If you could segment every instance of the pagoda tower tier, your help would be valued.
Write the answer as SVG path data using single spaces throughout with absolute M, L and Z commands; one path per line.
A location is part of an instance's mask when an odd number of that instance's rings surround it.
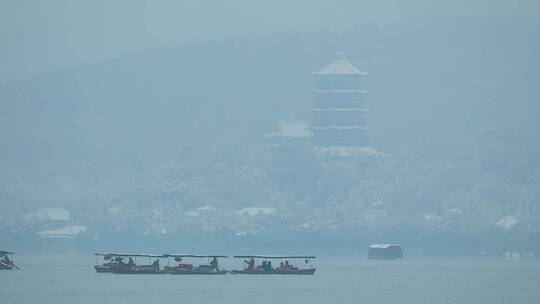
M 338 53 L 335 61 L 321 71 L 313 73 L 316 79 L 317 89 L 313 91 L 314 97 L 313 107 L 311 111 L 311 124 L 310 128 L 313 133 L 314 144 L 319 147 L 342 147 L 369 146 L 369 139 L 368 132 L 372 128 L 368 126 L 366 116 L 371 110 L 367 107 L 365 95 L 370 92 L 363 89 L 363 81 L 367 73 L 357 68 L 348 61 L 342 53 Z

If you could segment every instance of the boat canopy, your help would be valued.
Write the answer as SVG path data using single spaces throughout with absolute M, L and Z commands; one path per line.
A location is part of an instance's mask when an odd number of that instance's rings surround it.
M 0 256 L 9 255 L 15 254 L 13 253 L 15 252 L 4 251 L 0 251 Z
M 102 256 L 121 257 L 141 257 L 160 258 L 164 258 L 168 256 L 163 255 L 143 254 L 139 254 L 119 253 L 94 253 L 94 255 L 98 256 Z
M 241 256 L 234 256 L 234 258 L 255 258 L 274 259 L 299 259 L 303 258 L 308 259 L 314 259 L 317 257 L 313 256 L 288 256 L 268 255 L 243 255 Z
M 200 258 L 227 258 L 230 256 L 222 255 L 206 255 L 188 254 L 165 254 L 162 256 L 167 257 L 181 257 Z
M 392 247 L 401 247 L 397 244 L 373 244 L 368 247 L 371 249 L 386 249 Z

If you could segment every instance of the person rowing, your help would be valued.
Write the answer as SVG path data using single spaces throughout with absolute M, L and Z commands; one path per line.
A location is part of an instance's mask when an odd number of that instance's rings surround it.
M 243 261 L 247 264 L 248 264 L 247 270 L 252 271 L 254 270 L 255 262 L 255 261 L 252 257 L 249 261 L 245 260 Z
M 210 264 L 213 270 L 217 270 L 215 271 L 219 270 L 219 265 L 217 259 L 217 257 L 213 257 L 212 262 L 211 260 Z

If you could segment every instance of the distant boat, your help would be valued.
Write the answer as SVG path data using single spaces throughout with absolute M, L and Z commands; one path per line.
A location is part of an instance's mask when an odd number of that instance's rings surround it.
M 94 267 L 96 272 L 101 273 L 128 274 L 163 274 L 166 272 L 161 269 L 159 264 L 160 258 L 164 258 L 167 257 L 162 255 L 140 254 L 110 253 L 95 253 L 96 257 L 96 264 Z M 154 262 L 150 264 L 139 265 L 137 262 L 137 258 L 147 258 L 149 261 L 155 258 Z M 104 260 L 100 264 L 100 256 Z M 127 258 L 128 262 L 124 262 Z
M 16 269 L 20 270 L 20 268 L 15 265 L 12 259 L 9 258 L 9 255 L 13 255 L 14 254 L 13 252 L 5 251 L 0 251 L 0 270 L 11 270 Z
M 397 244 L 373 244 L 369 246 L 368 255 L 368 259 L 396 259 L 403 258 L 403 254 L 401 246 Z
M 220 267 L 218 261 L 219 258 L 226 258 L 229 256 L 219 255 L 205 255 L 183 254 L 167 254 L 163 256 L 165 256 L 169 259 L 168 264 L 164 269 L 166 273 L 176 275 L 224 275 L 228 273 L 227 270 Z M 208 258 L 208 264 L 201 264 L 195 267 L 193 264 L 184 262 L 182 261 L 187 258 Z M 169 266 L 171 257 L 175 262 L 179 263 L 175 266 Z
M 158 255 L 140 254 L 112 253 L 95 253 L 96 259 L 96 264 L 94 268 L 97 273 L 130 274 L 161 274 L 184 275 L 224 275 L 229 273 L 234 274 L 266 274 L 289 275 L 313 275 L 317 269 L 310 263 L 316 256 L 264 256 L 260 255 L 234 256 L 236 258 L 249 259 L 244 261 L 246 264 L 243 269 L 229 271 L 219 266 L 218 258 L 228 258 L 228 256 L 220 255 L 171 254 Z M 208 259 L 208 263 L 195 266 L 191 263 L 183 262 L 189 258 L 204 258 Z M 137 263 L 137 258 L 141 258 L 156 259 L 153 263 L 145 265 L 141 265 Z M 296 259 L 304 259 L 305 267 L 299 267 L 288 262 Z M 167 266 L 160 270 L 159 262 L 161 258 L 167 258 Z M 272 267 L 272 260 L 281 260 L 279 267 Z M 255 266 L 255 259 L 262 259 L 261 265 Z M 171 259 L 179 264 L 171 266 Z
M 257 274 L 296 275 L 314 275 L 316 268 L 312 266 L 311 261 L 316 256 L 275 256 L 253 255 L 248 255 L 244 256 L 234 256 L 234 258 L 249 259 L 244 261 L 245 264 L 243 270 L 231 270 L 232 274 Z M 298 259 L 304 259 L 305 264 L 309 264 L 307 268 L 299 268 L 288 261 Z M 279 267 L 272 267 L 272 260 L 281 260 Z M 255 263 L 255 259 L 262 259 L 262 263 L 256 266 Z

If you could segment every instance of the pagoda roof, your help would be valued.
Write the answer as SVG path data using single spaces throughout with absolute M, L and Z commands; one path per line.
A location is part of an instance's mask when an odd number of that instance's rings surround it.
M 357 68 L 350 62 L 346 59 L 343 52 L 338 52 L 334 61 L 329 65 L 323 69 L 317 72 L 312 73 L 318 75 L 367 75 L 368 73 Z
M 371 249 L 387 249 L 391 247 L 401 247 L 397 244 L 373 244 L 368 247 Z

